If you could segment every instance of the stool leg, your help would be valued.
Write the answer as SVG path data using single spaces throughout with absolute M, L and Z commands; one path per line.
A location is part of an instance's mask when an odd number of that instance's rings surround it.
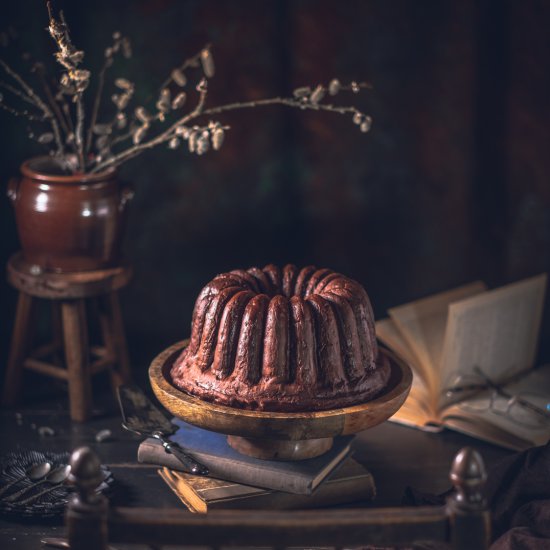
M 16 314 L 10 351 L 4 383 L 2 402 L 5 406 L 13 406 L 17 402 L 20 391 L 23 369 L 23 362 L 28 351 L 30 324 L 34 307 L 34 302 L 33 297 L 23 292 L 19 292 Z
M 61 311 L 61 306 L 55 299 L 52 303 L 51 317 L 52 329 L 52 344 L 54 349 L 53 356 L 53 363 L 61 367 L 62 363 L 63 339 L 63 327 Z
M 112 386 L 116 387 L 121 384 L 128 383 L 132 377 L 130 364 L 124 330 L 123 322 L 120 305 L 117 292 L 114 291 L 99 298 L 99 303 L 100 321 L 104 343 L 108 353 L 112 355 L 115 359 L 116 365 L 110 370 Z
M 61 306 L 64 340 L 65 355 L 68 373 L 69 394 L 70 402 L 70 415 L 72 420 L 81 422 L 87 420 L 91 415 L 92 396 L 89 364 L 88 341 L 85 310 L 85 303 L 83 299 L 64 301 Z

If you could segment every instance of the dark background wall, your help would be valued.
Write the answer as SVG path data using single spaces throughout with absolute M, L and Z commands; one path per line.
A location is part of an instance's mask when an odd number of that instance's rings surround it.
M 65 10 L 75 43 L 87 52 L 86 65 L 96 66 L 112 31 L 119 30 L 133 39 L 134 57 L 125 67 L 117 65 L 111 74 L 136 81 L 141 99 L 154 91 L 172 68 L 207 42 L 213 42 L 217 69 L 210 93 L 211 104 L 290 93 L 297 86 L 340 78 L 372 81 L 374 91 L 344 98 L 373 116 L 373 132 L 362 135 L 347 117 L 274 108 L 226 114 L 222 120 L 232 127 L 222 150 L 201 157 L 160 149 L 137 158 L 122 169 L 122 176 L 136 185 L 124 250 L 135 267 L 135 279 L 122 298 L 134 369 L 143 371 L 156 352 L 188 335 L 191 312 L 197 292 L 214 274 L 237 267 L 289 262 L 331 267 L 361 281 L 368 290 L 379 318 L 388 307 L 479 278 L 495 286 L 550 269 L 550 3 L 545 1 L 335 0 L 256 1 L 96 0 L 92 2 L 55 2 Z M 0 28 L 11 24 L 20 31 L 20 46 L 42 56 L 52 55 L 43 1 L 19 0 L 2 7 Z M 26 141 L 24 124 L 0 112 L 0 182 L 17 173 L 20 162 L 38 151 Z M 4 366 L 15 307 L 15 291 L 0 283 L 0 361 Z M 19 248 L 9 200 L 0 198 L 0 261 Z M 539 361 L 550 360 L 549 321 L 545 318 Z

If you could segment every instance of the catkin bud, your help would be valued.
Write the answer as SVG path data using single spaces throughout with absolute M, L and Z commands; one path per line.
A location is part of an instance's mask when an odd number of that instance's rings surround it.
M 223 143 L 225 134 L 223 128 L 218 127 L 214 130 L 212 134 L 212 145 L 214 150 L 219 150 L 221 147 Z
M 359 84 L 355 81 L 352 81 L 350 85 L 351 87 L 351 91 L 354 93 L 358 93 L 360 90 Z
M 205 137 L 204 133 L 198 140 L 196 146 L 196 154 L 201 155 L 205 153 L 209 150 L 210 146 L 210 142 L 208 138 L 208 132 Z
M 207 78 L 212 78 L 215 73 L 215 67 L 213 57 L 209 49 L 206 48 L 201 51 L 200 57 L 203 70 L 204 73 Z
M 173 99 L 171 107 L 175 110 L 183 106 L 186 100 L 186 93 L 184 92 L 179 92 L 181 93 L 177 94 L 175 98 Z
M 183 87 L 187 84 L 187 79 L 183 71 L 177 68 L 171 72 L 171 77 L 178 86 Z
M 295 89 L 293 92 L 294 97 L 299 98 L 305 97 L 309 95 L 311 92 L 311 88 L 309 87 L 302 87 Z
M 163 113 L 167 113 L 170 109 L 170 99 L 171 97 L 170 90 L 166 88 L 162 89 L 158 100 L 156 104 L 157 109 Z
M 320 85 L 318 85 L 312 93 L 310 97 L 310 100 L 312 104 L 317 105 L 323 98 L 325 94 L 325 92 L 324 88 Z
M 94 133 L 98 135 L 109 135 L 112 131 L 112 127 L 108 124 L 99 124 L 99 123 L 94 125 L 92 129 L 93 133 Z
M 196 149 L 198 137 L 198 133 L 195 131 L 193 131 L 189 134 L 188 143 L 189 152 L 194 153 Z
M 52 142 L 54 138 L 54 137 L 53 133 L 47 133 L 41 134 L 37 139 L 37 141 L 41 144 L 47 144 Z
M 140 106 L 135 109 L 135 115 L 138 120 L 143 123 L 148 123 L 150 119 L 150 115 L 149 115 L 144 107 Z
M 179 139 L 176 137 L 174 137 L 169 140 L 168 147 L 171 149 L 175 149 L 177 148 L 179 144 Z
M 363 116 L 361 113 L 357 112 L 355 112 L 352 119 L 354 124 L 360 125 L 363 121 Z
M 361 123 L 360 128 L 361 132 L 367 133 L 371 128 L 372 124 L 372 118 L 369 116 L 365 116 L 364 121 Z
M 341 89 L 341 84 L 339 80 L 335 78 L 330 81 L 328 88 L 329 94 L 332 96 L 336 95 Z
M 133 141 L 134 145 L 136 145 L 140 143 L 143 139 L 149 127 L 147 123 L 137 128 L 133 135 Z
M 124 78 L 117 78 L 114 83 L 119 88 L 125 90 L 133 90 L 134 86 L 130 81 Z
M 191 133 L 190 129 L 184 126 L 178 126 L 175 131 L 176 135 L 180 136 L 184 139 L 188 139 Z

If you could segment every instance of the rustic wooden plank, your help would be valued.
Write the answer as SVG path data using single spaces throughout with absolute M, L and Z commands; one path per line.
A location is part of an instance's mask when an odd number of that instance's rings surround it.
M 163 509 L 160 515 L 157 509 L 116 508 L 110 515 L 108 523 L 111 542 L 138 542 L 153 541 L 157 544 L 168 544 L 183 540 L 186 544 L 216 546 L 241 545 L 269 545 L 276 541 L 278 546 L 299 546 L 304 545 L 335 546 L 345 541 L 346 546 L 370 544 L 398 544 L 413 540 L 446 540 L 449 533 L 449 526 L 444 507 L 419 507 L 417 508 L 353 509 L 303 511 L 264 511 L 256 510 L 252 513 L 232 510 L 215 510 L 206 515 L 197 515 L 175 509 Z

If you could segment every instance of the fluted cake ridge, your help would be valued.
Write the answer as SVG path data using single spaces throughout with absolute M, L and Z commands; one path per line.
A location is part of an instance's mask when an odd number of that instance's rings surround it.
M 299 269 L 290 263 L 281 269 L 271 264 L 262 269 L 255 267 L 245 270 L 236 270 L 218 275 L 203 288 L 196 301 L 192 319 L 190 341 L 174 364 L 171 373 L 173 383 L 185 391 L 208 401 L 249 409 L 279 411 L 298 411 L 321 410 L 351 405 L 372 399 L 388 383 L 389 367 L 386 359 L 378 353 L 372 308 L 367 293 L 359 283 L 329 269 L 310 266 Z

